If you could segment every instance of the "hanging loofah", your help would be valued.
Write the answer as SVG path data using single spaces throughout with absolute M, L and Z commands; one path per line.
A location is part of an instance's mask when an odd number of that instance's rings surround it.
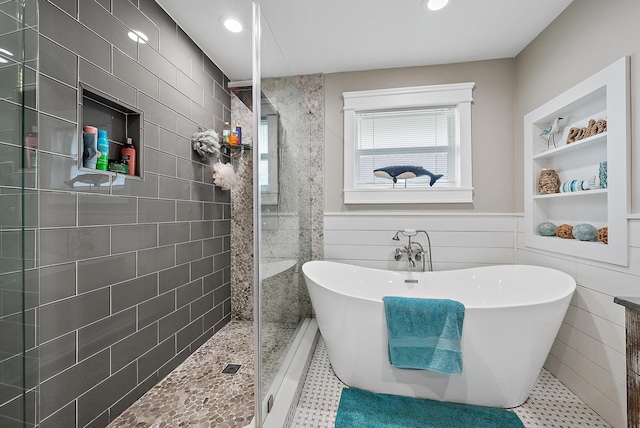
M 193 144 L 193 149 L 204 159 L 213 158 L 218 159 L 220 155 L 220 150 L 219 135 L 214 130 L 210 129 L 205 130 L 201 127 L 201 131 L 194 133 L 191 140 Z
M 220 187 L 224 190 L 229 190 L 235 185 L 236 181 L 236 174 L 232 164 L 228 163 L 217 162 L 213 166 L 213 172 L 214 184 Z

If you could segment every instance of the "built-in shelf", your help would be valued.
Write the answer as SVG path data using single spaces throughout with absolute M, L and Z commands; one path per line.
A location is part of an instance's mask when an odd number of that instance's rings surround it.
M 568 144 L 562 143 L 563 145 L 552 149 L 546 150 L 538 154 L 532 156 L 532 159 L 536 160 L 540 160 L 560 155 L 573 153 L 582 150 L 588 149 L 592 146 L 598 144 L 606 144 L 607 138 L 607 132 L 605 132 Z
M 587 190 L 571 192 L 565 192 L 550 194 L 541 194 L 532 196 L 533 199 L 543 199 L 566 198 L 572 198 L 589 197 L 599 195 L 605 195 L 608 193 L 608 189 L 595 189 L 591 190 Z
M 143 179 L 144 138 L 143 129 L 143 112 L 119 100 L 84 83 L 80 82 L 78 117 L 79 129 L 79 149 L 78 170 L 94 173 Z M 136 151 L 135 174 L 131 175 L 113 171 L 106 171 L 83 167 L 83 126 L 91 126 L 107 132 L 107 138 L 109 142 L 109 161 L 119 162 L 121 158 L 120 152 L 129 137 Z
M 622 265 L 628 265 L 628 226 L 627 221 L 629 185 L 630 122 L 629 59 L 624 57 L 524 116 L 525 172 L 525 221 L 524 246 L 541 250 Z M 602 189 L 597 183 L 595 189 L 551 194 L 538 194 L 538 180 L 543 169 L 553 169 L 559 175 L 560 183 L 570 180 L 588 180 L 595 175 L 598 179 L 600 163 L 607 161 L 607 187 Z M 588 223 L 598 228 L 608 227 L 608 243 L 542 236 L 536 231 L 542 222 L 550 222 L 556 225 Z M 570 143 L 566 143 L 569 131 L 572 127 L 585 128 L 590 120 L 607 119 L 607 131 Z M 557 118 L 562 118 L 559 131 L 555 136 L 558 147 L 549 149 L 547 139 L 540 136 L 544 129 L 552 124 Z

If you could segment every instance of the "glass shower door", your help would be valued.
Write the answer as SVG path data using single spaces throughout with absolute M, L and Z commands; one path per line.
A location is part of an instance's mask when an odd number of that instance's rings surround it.
M 38 198 L 36 187 L 37 155 L 37 133 L 36 88 L 38 35 L 37 30 L 37 0 L 13 0 L 0 2 L 0 427 L 31 427 L 37 425 L 38 350 L 36 344 L 36 313 L 38 302 L 38 277 L 36 255 L 37 202 Z
M 292 75 L 271 29 L 267 17 L 259 13 L 260 38 L 253 43 L 259 43 L 260 76 L 258 82 L 254 79 L 253 96 L 254 126 L 257 139 L 254 149 L 254 197 L 258 202 L 255 207 L 256 260 L 259 270 L 256 292 L 257 299 L 258 351 L 257 368 L 259 374 L 258 421 L 263 422 L 277 393 L 297 347 L 300 331 L 304 330 L 305 320 L 311 317 L 311 309 L 305 284 L 301 272 L 302 264 L 311 259 L 310 155 L 311 129 L 310 112 L 301 87 L 299 77 Z

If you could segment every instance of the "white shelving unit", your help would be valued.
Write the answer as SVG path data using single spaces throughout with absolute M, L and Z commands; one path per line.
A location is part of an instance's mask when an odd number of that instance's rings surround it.
M 628 174 L 630 170 L 630 122 L 629 57 L 624 57 L 524 116 L 525 175 L 525 246 L 541 250 L 621 265 L 628 265 L 628 232 L 627 219 L 630 196 Z M 607 160 L 608 188 L 542 195 L 538 194 L 537 185 L 541 170 L 545 168 L 554 169 L 562 182 L 574 179 L 587 181 L 594 175 L 598 177 L 599 163 Z M 548 220 L 556 225 L 588 223 L 598 228 L 608 226 L 608 245 L 600 242 L 540 236 L 537 231 L 538 225 Z M 570 127 L 584 128 L 590 119 L 607 119 L 607 131 L 566 145 Z M 542 130 L 549 126 L 559 117 L 565 118 L 560 121 L 561 131 L 555 135 L 557 148 L 549 149 L 546 138 L 539 137 Z

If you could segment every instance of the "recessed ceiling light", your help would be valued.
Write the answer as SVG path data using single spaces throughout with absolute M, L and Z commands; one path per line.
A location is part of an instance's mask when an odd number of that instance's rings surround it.
M 422 8 L 425 10 L 428 9 L 434 11 L 435 11 L 439 10 L 443 8 L 447 5 L 449 0 L 423 0 L 422 4 Z
M 3 54 L 9 56 L 13 56 L 13 54 L 9 51 L 5 49 L 1 48 L 0 49 L 0 54 Z
M 9 63 L 7 62 L 9 61 L 4 58 L 0 57 L 0 63 Z
M 220 18 L 220 21 L 224 27 L 228 30 L 232 32 L 237 33 L 241 32 L 243 30 L 243 26 L 241 22 L 236 18 L 235 18 L 228 16 L 224 16 Z
M 136 30 L 133 30 L 128 33 L 128 37 L 135 42 L 142 43 L 140 44 L 144 44 L 149 40 L 148 38 L 145 34 L 140 31 Z

